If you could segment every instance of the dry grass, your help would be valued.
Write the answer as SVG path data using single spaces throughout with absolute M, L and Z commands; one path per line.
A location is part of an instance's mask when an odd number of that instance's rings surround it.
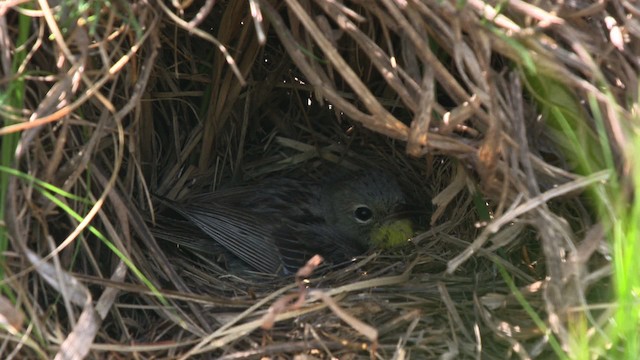
M 6 184 L 4 217 L 9 243 L 3 253 L 5 335 L 2 358 L 129 358 L 354 358 L 517 358 L 580 357 L 580 328 L 594 350 L 612 309 L 590 305 L 610 300 L 611 265 L 605 236 L 610 229 L 597 211 L 608 205 L 601 185 L 612 179 L 611 167 L 620 171 L 622 194 L 632 193 L 624 179 L 631 166 L 627 152 L 637 90 L 637 9 L 625 1 L 592 4 L 588 2 L 499 3 L 469 1 L 459 7 L 452 1 L 256 1 L 198 2 L 181 9 L 170 2 L 92 3 L 88 9 L 67 1 L 49 9 L 45 2 L 0 4 L 0 49 L 2 72 L 2 141 Z M 438 206 L 409 247 L 395 251 L 372 252 L 345 268 L 312 274 L 307 289 L 293 280 L 260 275 L 240 277 L 226 273 L 213 258 L 179 250 L 158 238 L 158 234 L 197 236 L 156 211 L 153 195 L 173 198 L 277 174 L 318 176 L 337 167 L 354 168 L 373 163 L 401 175 L 404 188 L 419 202 Z M 275 307 L 290 296 L 293 302 L 301 292 L 303 302 Z M 266 330 L 267 313 L 274 325 Z

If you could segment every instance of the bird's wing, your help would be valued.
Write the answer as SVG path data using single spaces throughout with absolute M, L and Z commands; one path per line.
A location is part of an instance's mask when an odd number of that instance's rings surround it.
M 170 207 L 192 222 L 210 237 L 236 256 L 257 270 L 266 273 L 279 273 L 282 264 L 278 250 L 272 239 L 271 231 L 272 227 L 266 223 L 266 219 L 258 219 L 246 209 L 212 203 L 208 204 L 178 204 L 172 202 Z
M 219 243 L 213 240 L 190 221 L 186 219 L 176 219 L 172 217 L 157 215 L 155 226 L 150 227 L 151 232 L 156 238 L 176 244 L 199 252 L 215 254 L 220 253 L 229 251 Z
M 169 205 L 183 216 L 195 224 L 208 235 L 246 263 L 260 271 L 270 273 L 277 273 L 282 270 L 282 257 L 274 240 L 274 229 L 283 228 L 283 224 L 299 221 L 306 221 L 309 214 L 305 206 L 292 206 L 292 204 L 314 201 L 318 195 L 313 183 L 283 178 L 264 181 L 258 185 L 235 187 L 199 195 L 182 204 L 168 201 Z M 294 256 L 299 247 L 306 254 L 305 247 L 295 243 L 299 237 L 288 234 L 288 247 L 290 256 Z M 291 261 L 296 264 L 303 262 L 308 256 Z M 300 266 L 289 266 L 295 270 Z
M 350 241 L 333 229 L 320 223 L 313 225 L 312 220 L 307 219 L 308 222 L 302 226 L 298 223 L 288 222 L 281 224 L 273 233 L 275 243 L 279 249 L 283 266 L 286 273 L 294 273 L 301 267 L 305 265 L 306 261 L 314 255 L 318 254 L 322 256 L 327 263 L 337 264 L 345 262 L 358 255 L 364 253 L 363 249 L 359 249 Z

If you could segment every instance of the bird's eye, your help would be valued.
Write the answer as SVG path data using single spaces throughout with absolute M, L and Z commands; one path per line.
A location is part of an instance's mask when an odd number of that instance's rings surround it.
M 357 221 L 364 224 L 369 222 L 372 220 L 373 216 L 373 211 L 368 207 L 364 205 L 358 205 L 354 210 L 354 216 L 356 220 Z

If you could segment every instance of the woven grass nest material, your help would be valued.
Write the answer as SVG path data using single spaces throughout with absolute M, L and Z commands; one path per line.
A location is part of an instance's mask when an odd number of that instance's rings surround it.
M 638 93 L 638 8 L 629 2 L 543 1 L 535 5 L 522 2 L 444 1 L 211 1 L 90 3 L 87 8 L 68 1 L 0 4 L 0 63 L 2 67 L 2 129 L 5 234 L 3 311 L 5 332 L 1 358 L 109 358 L 330 359 L 530 358 L 573 357 L 586 347 L 607 358 L 622 354 L 633 339 L 611 337 L 607 323 L 617 307 L 597 305 L 612 302 L 612 223 L 633 201 L 633 134 Z M 215 256 L 205 256 L 176 247 L 157 236 L 158 229 L 171 236 L 190 234 L 158 211 L 154 195 L 172 199 L 271 176 L 318 176 L 337 169 L 356 169 L 372 165 L 392 171 L 415 200 L 434 207 L 434 213 L 421 219 L 420 231 L 405 248 L 369 252 L 347 266 L 294 279 L 255 274 L 241 277 L 228 272 Z M 611 188 L 628 195 L 616 204 Z

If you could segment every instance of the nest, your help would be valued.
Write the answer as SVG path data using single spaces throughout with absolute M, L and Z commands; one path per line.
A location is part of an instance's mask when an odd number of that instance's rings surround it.
M 90 3 L 88 7 L 65 1 L 52 8 L 42 1 L 29 10 L 16 1 L 0 5 L 0 31 L 2 74 L 2 184 L 5 223 L 3 273 L 4 358 L 112 358 L 375 358 L 544 358 L 592 352 L 614 358 L 639 341 L 633 330 L 618 332 L 606 323 L 630 304 L 599 306 L 625 297 L 612 297 L 614 263 L 619 272 L 639 270 L 610 256 L 620 249 L 615 222 L 633 214 L 635 102 L 638 98 L 637 15 L 640 10 L 628 2 L 542 1 L 537 4 L 414 0 L 406 1 L 252 1 L 231 1 Z M 319 176 L 336 168 L 357 169 L 371 164 L 398 174 L 404 188 L 419 202 L 436 206 L 408 247 L 385 251 L 372 250 L 344 268 L 306 274 L 307 280 L 257 275 L 241 277 L 228 272 L 213 257 L 182 250 L 160 239 L 157 230 L 177 237 L 181 230 L 159 211 L 154 195 L 172 199 L 271 176 Z

